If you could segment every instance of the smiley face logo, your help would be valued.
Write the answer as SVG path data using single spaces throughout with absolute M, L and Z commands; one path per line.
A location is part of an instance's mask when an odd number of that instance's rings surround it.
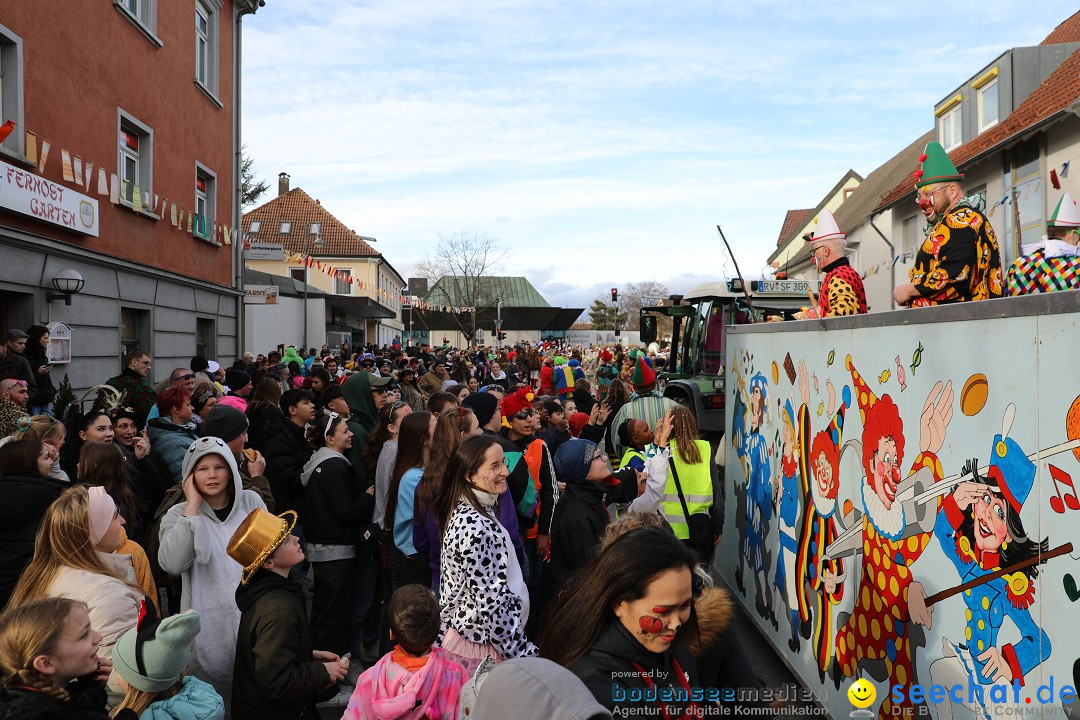
M 849 700 L 853 706 L 860 709 L 864 709 L 872 705 L 876 698 L 876 690 L 873 684 L 862 678 L 860 678 L 851 685 L 847 692 Z

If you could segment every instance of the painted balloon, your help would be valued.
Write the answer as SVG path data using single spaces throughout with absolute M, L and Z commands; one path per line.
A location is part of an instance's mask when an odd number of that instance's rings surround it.
M 988 397 L 988 382 L 986 376 L 980 372 L 969 376 L 962 389 L 960 401 L 962 412 L 968 416 L 973 416 L 979 413 L 985 405 Z
M 1067 436 L 1070 441 L 1080 439 L 1080 395 L 1073 402 L 1067 414 L 1066 423 Z M 1080 447 L 1073 450 L 1074 455 L 1080 462 Z

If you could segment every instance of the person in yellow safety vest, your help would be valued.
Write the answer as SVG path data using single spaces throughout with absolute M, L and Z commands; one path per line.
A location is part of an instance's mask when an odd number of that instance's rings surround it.
M 714 545 L 719 543 L 723 519 L 723 501 L 716 502 L 715 485 L 716 481 L 710 445 L 707 441 L 698 439 L 698 429 L 692 413 L 686 407 L 678 406 L 672 411 L 673 430 L 671 442 L 672 450 L 671 456 L 690 514 L 707 513 L 712 521 Z M 678 539 L 688 544 L 690 537 L 688 521 L 679 498 L 673 475 L 669 473 L 662 502 L 662 509 L 665 517 Z
M 653 444 L 655 436 L 653 430 L 646 421 L 628 417 L 616 430 L 619 441 L 626 449 L 618 464 L 619 469 L 632 467 L 640 473 L 645 470 L 650 458 L 657 453 L 657 447 Z M 611 509 L 616 519 L 625 513 L 629 502 L 612 505 Z M 670 425 L 670 415 L 666 418 Z M 644 490 L 643 484 L 638 493 Z M 662 417 L 661 423 L 665 422 Z M 664 468 L 666 474 L 666 464 Z
M 617 429 L 619 440 L 626 449 L 619 463 L 620 469 L 632 464 L 639 471 L 644 470 L 647 460 L 653 453 L 649 452 L 649 447 L 654 441 L 653 430 L 646 421 L 628 417 Z

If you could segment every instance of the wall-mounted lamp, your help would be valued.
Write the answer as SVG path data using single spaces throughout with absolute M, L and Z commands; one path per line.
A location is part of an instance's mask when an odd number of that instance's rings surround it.
M 325 243 L 321 236 L 321 223 L 315 222 L 311 222 L 309 228 L 309 235 L 314 236 L 313 246 L 318 247 L 322 247 Z
M 373 237 L 367 236 L 358 235 L 357 237 L 363 241 L 370 243 L 378 242 L 377 241 L 377 239 Z
M 76 271 L 72 269 L 65 269 L 58 272 L 55 277 L 51 279 L 51 285 L 57 292 L 48 292 L 45 299 L 49 302 L 63 299 L 68 307 L 71 305 L 71 297 L 75 294 L 79 293 L 84 286 L 85 282 L 81 275 Z

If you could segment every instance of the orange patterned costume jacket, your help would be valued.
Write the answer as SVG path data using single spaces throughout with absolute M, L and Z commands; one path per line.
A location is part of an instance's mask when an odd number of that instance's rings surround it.
M 977 209 L 961 204 L 948 212 L 932 228 L 917 253 L 914 266 L 909 272 L 909 278 L 921 295 L 911 303 L 912 308 L 964 301 L 1002 297 L 1003 283 L 999 249 L 995 234 L 986 217 Z

